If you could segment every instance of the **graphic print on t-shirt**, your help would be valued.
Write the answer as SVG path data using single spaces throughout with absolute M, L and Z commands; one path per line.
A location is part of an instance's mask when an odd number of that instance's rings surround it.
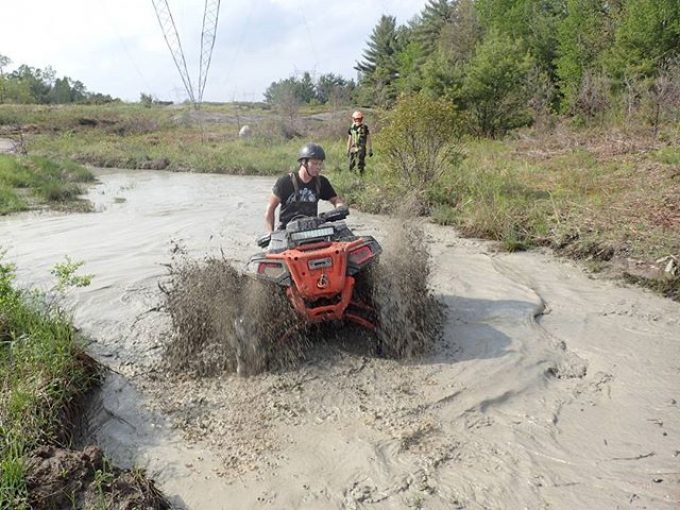
M 304 187 L 299 189 L 297 201 L 300 202 L 316 202 L 317 198 L 313 190 L 306 187 Z M 295 202 L 295 192 L 288 197 L 286 203 L 289 204 Z

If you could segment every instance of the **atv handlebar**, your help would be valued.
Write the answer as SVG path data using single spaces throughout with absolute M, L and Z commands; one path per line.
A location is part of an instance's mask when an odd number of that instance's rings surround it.
M 346 206 L 342 206 L 326 212 L 321 213 L 317 216 L 323 220 L 327 222 L 337 221 L 345 219 L 349 214 L 349 208 Z
M 271 233 L 267 233 L 260 236 L 256 239 L 256 242 L 259 248 L 265 248 L 270 244 L 271 238 Z
M 349 208 L 346 206 L 342 206 L 326 212 L 320 213 L 317 218 L 324 222 L 331 222 L 343 220 L 349 215 Z M 267 233 L 256 238 L 256 242 L 259 247 L 264 249 L 270 244 L 272 235 L 271 233 Z M 300 218 L 305 218 L 302 215 Z

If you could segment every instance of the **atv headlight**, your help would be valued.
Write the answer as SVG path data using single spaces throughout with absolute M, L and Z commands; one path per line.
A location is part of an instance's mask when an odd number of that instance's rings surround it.
M 288 273 L 288 271 L 284 263 L 276 261 L 265 260 L 255 261 L 254 264 L 257 267 L 252 267 L 258 275 L 277 280 L 282 277 Z
M 351 263 L 359 266 L 364 263 L 371 258 L 374 254 L 369 244 L 366 244 L 350 252 L 348 257 L 350 262 Z
M 334 228 L 331 226 L 307 231 L 297 232 L 291 234 L 291 241 L 297 241 L 306 240 L 316 238 L 332 236 L 334 233 Z

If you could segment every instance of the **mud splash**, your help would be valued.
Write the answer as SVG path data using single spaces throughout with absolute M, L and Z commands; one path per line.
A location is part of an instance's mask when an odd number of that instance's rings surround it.
M 377 306 L 380 327 L 377 332 L 381 344 L 386 354 L 398 358 L 409 358 L 423 353 L 429 350 L 441 335 L 445 316 L 443 304 L 436 299 L 429 286 L 431 259 L 422 227 L 412 222 L 399 222 L 391 225 L 380 263 L 372 274 L 374 289 L 373 299 Z
M 237 372 L 242 376 L 288 367 L 301 357 L 306 340 L 305 328 L 300 328 L 284 295 L 276 288 L 248 277 L 234 267 L 234 263 L 224 258 L 206 258 L 199 260 L 189 258 L 185 252 L 175 258 L 169 266 L 169 280 L 161 288 L 165 296 L 165 306 L 171 318 L 172 328 L 169 345 L 165 355 L 169 368 L 177 372 L 189 372 L 199 376 L 205 376 Z M 280 340 L 285 333 L 285 341 Z
M 444 307 L 437 300 L 429 287 L 430 257 L 422 228 L 411 221 L 394 226 L 377 264 L 358 278 L 358 291 L 364 300 L 375 306 L 379 327 L 375 333 L 348 327 L 345 336 L 337 324 L 306 324 L 296 316 L 281 287 L 248 277 L 234 267 L 234 262 L 224 258 L 207 257 L 200 260 L 192 259 L 179 247 L 174 249 L 167 282 L 160 285 L 165 297 L 165 306 L 171 318 L 172 328 L 166 359 L 171 370 L 205 376 L 237 372 L 240 376 L 254 375 L 263 371 L 288 369 L 303 360 L 310 345 L 333 338 L 336 343 L 343 344 L 353 335 L 364 336 L 364 342 L 376 345 L 376 354 L 397 358 L 410 358 L 426 352 L 442 334 Z

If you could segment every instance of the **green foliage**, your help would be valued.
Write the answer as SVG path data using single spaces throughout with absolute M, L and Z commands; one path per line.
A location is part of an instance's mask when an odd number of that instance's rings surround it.
M 408 31 L 404 28 L 398 29 L 396 23 L 396 17 L 383 15 L 373 30 L 367 48 L 363 54 L 363 61 L 357 63 L 355 69 L 361 73 L 360 86 L 366 88 L 370 88 L 373 99 L 373 103 L 382 106 L 392 105 L 396 97 L 396 83 L 399 73 L 399 64 L 397 56 L 406 44 Z
M 623 4 L 623 12 L 615 33 L 615 41 L 610 53 L 608 62 L 610 71 L 619 77 L 654 77 L 674 59 L 680 56 L 680 3 L 675 0 L 629 0 Z
M 460 154 L 456 143 L 461 130 L 459 118 L 452 104 L 446 100 L 429 98 L 423 95 L 401 98 L 394 109 L 388 114 L 385 125 L 376 138 L 378 149 L 383 153 L 388 166 L 388 173 L 396 174 L 403 188 L 418 191 L 424 191 L 439 178 L 444 171 L 457 163 Z
M 475 128 L 478 133 L 493 137 L 500 135 L 513 128 L 528 124 L 531 118 L 528 113 L 528 101 L 530 94 L 528 87 L 528 76 L 534 62 L 530 55 L 524 50 L 521 42 L 512 40 L 494 29 L 489 32 L 483 41 L 477 48 L 476 54 L 466 67 L 461 92 L 461 97 L 466 108 L 470 112 L 475 123 Z
M 474 54 L 477 44 L 482 40 L 483 34 L 482 25 L 473 0 L 459 0 L 453 5 L 451 18 L 442 27 L 439 37 L 439 43 L 438 48 L 440 53 L 449 64 L 455 66 L 460 66 L 468 62 Z
M 16 193 L 14 189 L 0 182 L 0 215 L 4 215 L 12 213 L 26 210 L 28 207 L 25 201 Z
M 476 4 L 482 25 L 488 30 L 495 29 L 515 40 L 522 40 L 526 47 L 533 56 L 542 72 L 546 72 L 553 78 L 557 44 L 557 28 L 566 10 L 566 0 L 478 0 Z
M 55 441 L 63 433 L 65 411 L 73 405 L 76 397 L 85 393 L 97 380 L 92 366 L 84 363 L 68 316 L 60 308 L 47 304 L 42 295 L 34 292 L 19 291 L 13 287 L 14 267 L 0 259 L 0 508 L 22 508 L 26 492 L 22 456 L 37 445 Z
M 422 67 L 422 90 L 432 97 L 444 97 L 461 106 L 461 90 L 465 73 L 464 67 L 474 55 L 475 49 L 482 37 L 482 30 L 473 0 L 462 0 L 454 4 L 451 18 L 442 28 L 439 39 L 438 49 L 426 61 Z
M 65 104 L 79 102 L 111 102 L 116 101 L 111 96 L 88 92 L 82 82 L 66 77 L 58 78 L 54 69 L 49 66 L 45 69 L 35 68 L 26 65 L 22 65 L 12 72 L 7 74 L 3 71 L 12 61 L 7 57 L 0 55 L 0 103 L 39 104 Z
M 421 70 L 421 63 L 423 50 L 419 43 L 411 41 L 396 55 L 396 59 L 398 68 L 397 71 L 396 90 L 398 94 L 410 95 L 420 90 L 422 85 Z
M 70 288 L 75 287 L 82 287 L 89 286 L 94 275 L 91 274 L 81 275 L 74 274 L 84 265 L 84 261 L 72 261 L 68 255 L 65 258 L 65 262 L 56 264 L 50 272 L 58 280 L 54 288 L 60 292 L 64 292 Z
M 307 71 L 300 79 L 292 77 L 271 83 L 264 94 L 266 103 L 274 105 L 292 101 L 299 105 L 316 103 L 325 104 L 329 102 L 336 104 L 346 104 L 350 102 L 355 85 L 353 80 L 346 80 L 340 76 L 332 73 L 322 74 L 315 84 Z
M 612 9 L 617 6 L 606 0 L 567 0 L 567 14 L 558 27 L 557 70 L 558 82 L 564 98 L 562 109 L 573 113 L 577 103 L 583 80 L 589 70 L 597 70 L 596 66 L 603 52 L 612 45 L 614 34 L 614 26 L 616 11 Z
M 437 43 L 444 26 L 451 21 L 453 14 L 453 5 L 457 2 L 452 2 L 448 0 L 428 0 L 417 21 L 413 24 L 411 38 L 416 43 L 420 49 L 420 54 L 425 58 L 431 55 L 437 48 Z
M 24 194 L 19 194 L 16 189 L 29 189 L 38 203 L 63 203 L 77 201 L 79 195 L 83 192 L 78 183 L 91 182 L 94 178 L 91 172 L 80 165 L 73 162 L 59 162 L 36 156 L 21 158 L 8 155 L 0 155 L 0 215 L 27 209 L 28 205 Z

